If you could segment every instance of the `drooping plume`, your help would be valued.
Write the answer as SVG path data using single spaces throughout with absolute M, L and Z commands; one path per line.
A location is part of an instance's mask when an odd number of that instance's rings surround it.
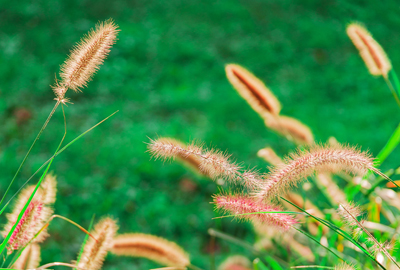
M 259 212 L 279 212 L 284 211 L 272 204 L 267 204 L 255 199 L 252 197 L 239 194 L 231 194 L 229 195 L 214 195 L 214 202 L 216 209 L 222 210 L 223 212 L 232 214 L 233 215 L 237 215 L 236 218 L 244 220 L 248 220 L 263 224 L 268 224 L 273 225 L 281 229 L 286 230 L 290 229 L 293 225 L 297 223 L 295 219 L 291 216 L 287 214 L 283 213 L 258 213 Z M 249 213 L 257 213 L 259 214 L 247 214 Z
M 173 140 L 166 140 L 163 138 L 153 140 L 152 139 L 148 147 L 150 153 L 156 158 L 162 158 L 166 159 L 171 158 L 178 158 L 195 157 L 199 162 L 198 166 L 201 171 L 212 179 L 215 180 L 221 177 L 232 183 L 239 183 L 251 189 L 258 188 L 263 178 L 256 172 L 252 170 L 242 170 L 242 168 L 234 162 L 230 161 L 230 156 L 218 150 L 204 148 L 193 143 L 188 146 L 184 146 Z
M 104 218 L 95 225 L 93 233 L 92 234 L 94 238 L 90 237 L 84 247 L 82 255 L 78 265 L 79 268 L 89 270 L 96 270 L 100 269 L 106 256 L 112 245 L 112 241 L 115 235 L 118 228 L 115 220 L 108 218 Z
M 317 172 L 331 171 L 336 172 L 341 170 L 363 176 L 370 170 L 380 173 L 373 165 L 373 159 L 367 152 L 361 152 L 355 148 L 340 146 L 327 146 L 314 146 L 307 150 L 298 151 L 298 154 L 293 154 L 286 158 L 285 163 L 279 165 L 272 169 L 268 175 L 263 187 L 256 195 L 261 199 L 272 198 L 286 192 L 290 187 L 295 186 L 300 182 Z
M 226 259 L 218 268 L 218 270 L 248 270 L 252 269 L 251 263 L 249 259 L 246 257 L 239 255 L 234 255 L 236 256 L 231 256 Z
M 179 246 L 173 242 L 167 240 L 157 236 L 139 233 L 132 233 L 130 234 L 122 234 L 115 237 L 112 244 L 111 252 L 116 255 L 122 256 L 141 257 L 154 261 L 166 266 L 177 267 L 184 267 L 190 265 L 189 255 Z
M 278 115 L 280 116 L 269 116 L 265 118 L 265 125 L 271 129 L 284 136 L 289 140 L 297 143 L 298 144 L 304 144 L 309 145 L 314 142 L 314 138 L 310 128 L 305 125 L 298 120 L 294 118 L 286 116 Z
M 284 161 L 277 155 L 273 149 L 269 147 L 264 147 L 266 148 L 261 149 L 257 152 L 257 156 L 263 159 L 270 164 L 274 166 L 276 166 Z
M 20 256 L 13 265 L 12 268 L 15 269 L 23 269 L 21 270 L 29 269 L 33 269 L 38 268 L 41 260 L 40 255 L 40 247 L 38 244 L 32 243 L 30 243 L 21 254 Z
M 347 33 L 353 43 L 359 51 L 360 55 L 364 61 L 369 71 L 373 75 L 379 76 L 381 75 L 386 78 L 387 78 L 389 72 L 392 68 L 390 61 L 381 46 L 375 41 L 370 33 L 363 27 L 357 23 L 351 23 L 347 28 Z
M 47 175 L 41 186 L 39 188 L 24 213 L 22 218 L 13 232 L 8 242 L 8 251 L 10 254 L 13 250 L 17 250 L 27 244 L 42 228 L 51 216 L 53 212 L 51 205 L 53 204 L 55 200 L 56 187 L 55 177 L 51 175 Z M 7 214 L 7 222 L 2 233 L 4 237 L 7 235 L 14 225 L 17 220 L 20 213 L 34 190 L 35 186 L 28 186 L 22 190 L 17 199 L 16 205 L 14 207 L 12 213 Z M 43 241 L 48 235 L 45 228 L 33 241 L 33 243 L 38 243 Z
M 225 68 L 226 74 L 229 81 L 237 91 L 262 118 L 264 114 L 278 115 L 281 109 L 281 106 L 278 100 L 273 94 L 265 85 L 264 83 L 247 70 L 239 65 L 235 64 L 228 64 Z
M 62 81 L 52 88 L 59 100 L 65 98 L 65 92 L 69 89 L 76 91 L 86 86 L 95 72 L 97 71 L 109 53 L 112 46 L 115 43 L 118 32 L 117 27 L 111 19 L 97 24 L 95 29 L 90 31 L 87 35 L 83 37 L 77 45 L 73 49 L 69 57 L 61 67 L 61 72 L 60 74 Z

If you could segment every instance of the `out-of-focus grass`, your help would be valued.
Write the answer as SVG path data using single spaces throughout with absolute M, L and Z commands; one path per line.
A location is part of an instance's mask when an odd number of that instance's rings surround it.
M 61 1 L 1 1 L 0 22 L 0 193 L 4 190 L 53 105 L 53 95 L 49 86 L 71 47 L 98 21 L 112 17 L 121 28 L 119 40 L 93 81 L 80 94 L 68 93 L 74 104 L 66 108 L 68 123 L 67 142 L 116 110 L 121 110 L 118 114 L 76 143 L 55 160 L 52 170 L 58 175 L 59 191 L 55 211 L 87 227 L 92 216 L 110 215 L 119 219 L 120 231 L 152 233 L 175 241 L 192 255 L 194 264 L 209 268 L 210 254 L 208 228 L 214 227 L 253 243 L 255 235 L 249 231 L 250 226 L 226 220 L 215 221 L 210 196 L 218 189 L 214 183 L 197 177 L 178 164 L 165 164 L 152 160 L 146 150 L 147 137 L 170 136 L 185 141 L 196 138 L 230 152 L 239 161 L 266 171 L 265 164 L 255 156 L 259 148 L 269 145 L 283 155 L 294 146 L 264 128 L 263 122 L 234 91 L 225 78 L 224 64 L 234 62 L 245 66 L 266 82 L 283 104 L 282 114 L 296 117 L 312 128 L 318 141 L 326 141 L 330 135 L 341 141 L 359 145 L 376 155 L 398 123 L 398 108 L 381 78 L 371 78 L 345 32 L 346 23 L 355 20 L 364 22 L 390 56 L 395 68 L 400 61 L 398 6 L 395 1 L 382 5 L 374 1 L 208 1 Z M 76 228 L 58 220 L 50 225 L 51 238 L 43 244 L 43 262 L 73 260 L 85 235 Z M 63 133 L 63 121 L 60 109 L 54 117 L 30 157 L 14 187 L 14 191 L 53 153 Z M 157 265 L 145 260 L 109 256 L 104 269 L 146 269 Z M 247 254 L 242 248 L 219 241 L 216 260 L 220 262 L 225 255 L 237 252 Z M 381 168 L 386 169 L 398 165 L 395 151 Z M 187 187 L 187 182 L 195 184 L 194 191 Z

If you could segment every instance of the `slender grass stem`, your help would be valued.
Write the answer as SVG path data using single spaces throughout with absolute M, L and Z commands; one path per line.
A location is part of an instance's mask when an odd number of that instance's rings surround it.
M 311 214 L 310 213 L 294 204 L 282 197 L 279 197 L 283 200 L 295 207 L 301 211 L 302 211 L 326 226 L 331 229 L 344 238 L 354 244 L 358 248 L 367 256 L 373 261 L 380 267 L 383 269 L 387 269 L 378 261 L 377 261 L 375 257 L 359 243 L 354 239 L 346 232 L 339 228 L 333 224 L 323 219 L 317 217 Z
M 26 210 L 37 191 L 41 183 L 45 177 L 54 159 L 52 159 L 49 163 L 35 187 L 35 188 L 18 216 L 17 220 L 16 221 L 10 231 L 5 238 L 0 246 L 0 254 L 2 254 L 6 247 L 7 243 L 11 237 L 14 231 L 21 220 Z M 65 131 L 60 143 L 57 148 L 55 152 L 56 153 L 60 148 L 65 138 L 67 132 L 66 125 L 66 120 L 64 111 L 63 109 L 64 123 Z
M 50 162 L 56 157 L 60 154 L 75 142 L 99 125 L 107 120 L 119 111 L 116 111 L 89 129 L 87 130 L 77 137 L 70 142 L 60 150 L 57 152 L 44 163 L 41 166 L 19 189 L 10 199 L 0 211 L 0 216 L 4 211 L 5 209 L 15 196 L 23 189 L 25 185 L 27 185 L 34 176 Z
M 1 200 L 0 201 L 0 206 L 1 206 L 6 196 L 15 180 L 24 164 L 28 157 L 32 149 L 38 140 L 48 124 L 53 115 L 60 103 L 58 100 L 57 102 L 53 108 L 45 122 L 37 135 L 29 149 L 20 165 L 10 183 L 6 191 L 3 195 Z M 0 212 L 0 216 L 1 214 L 3 212 Z
M 396 101 L 397 104 L 400 108 L 400 101 L 398 95 L 395 90 L 391 81 L 386 77 L 384 77 L 384 79 L 390 90 L 391 91 L 393 96 Z
M 38 268 L 35 269 L 38 270 L 43 270 L 49 268 L 47 267 L 58 266 L 64 266 L 72 268 L 77 268 L 77 269 L 80 270 L 84 270 L 83 268 L 79 268 L 78 269 L 76 265 L 67 263 L 59 262 L 51 262 L 53 263 L 49 263 L 42 266 Z
M 267 254 L 265 254 L 259 250 L 254 248 L 253 246 L 246 242 L 242 240 L 232 236 L 213 229 L 209 229 L 208 232 L 211 236 L 217 237 L 223 239 L 227 241 L 235 244 L 241 246 L 250 251 L 258 256 L 270 256 Z M 287 267 L 287 263 L 278 258 L 275 257 L 273 258 L 279 261 Z M 265 259 L 261 257 L 259 258 L 263 263 L 265 265 L 270 265 L 264 260 Z
M 352 212 L 348 211 L 342 204 L 342 207 L 351 217 L 357 224 L 357 225 L 363 232 L 367 234 L 370 239 L 374 242 L 385 255 L 400 269 L 400 267 L 396 261 L 382 245 L 382 244 L 378 242 L 374 236 L 372 236 L 372 235 L 351 213 Z

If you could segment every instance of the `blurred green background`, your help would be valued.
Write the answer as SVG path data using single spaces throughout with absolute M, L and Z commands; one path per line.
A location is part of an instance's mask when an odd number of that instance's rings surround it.
M 375 1 L 262 1 L 250 0 L 235 1 L 221 0 L 183 1 L 179 0 L 159 1 L 146 0 L 124 1 L 89 0 L 69 1 L 8 1 L 0 0 L 0 195 L 4 191 L 44 121 L 54 105 L 53 96 L 50 86 L 72 46 L 99 21 L 112 17 L 120 27 L 119 39 L 102 67 L 82 93 L 67 92 L 73 103 L 66 108 L 68 131 L 66 143 L 113 112 L 119 110 L 116 115 L 80 140 L 58 157 L 51 169 L 58 177 L 58 195 L 54 210 L 87 228 L 94 213 L 98 217 L 109 215 L 119 220 L 120 232 L 140 232 L 154 234 L 175 241 L 191 254 L 193 264 L 206 269 L 210 268 L 213 249 L 217 264 L 229 254 L 245 254 L 255 258 L 241 247 L 218 240 L 214 249 L 206 230 L 216 228 L 252 243 L 256 238 L 249 225 L 227 219 L 215 222 L 211 195 L 219 190 L 215 183 L 197 176 L 179 164 L 151 160 L 145 148 L 150 137 L 169 136 L 187 142 L 195 138 L 234 155 L 234 159 L 266 172 L 266 164 L 256 156 L 258 149 L 270 145 L 282 156 L 295 146 L 264 127 L 263 122 L 238 95 L 226 80 L 224 65 L 233 62 L 248 68 L 268 85 L 283 104 L 282 114 L 296 117 L 312 129 L 318 142 L 324 142 L 333 135 L 338 141 L 360 146 L 376 155 L 397 125 L 399 110 L 382 78 L 371 77 L 345 31 L 346 24 L 353 21 L 363 22 L 389 55 L 395 68 L 400 60 L 399 7 L 397 1 L 387 1 L 384 5 Z M 61 220 L 54 220 L 50 226 L 51 237 L 43 244 L 42 263 L 74 260 L 84 237 L 80 230 Z M 63 117 L 59 109 L 36 146 L 12 189 L 14 192 L 55 150 L 63 133 Z M 144 259 L 119 258 L 109 255 L 103 269 L 147 269 L 160 266 Z M 399 165 L 396 150 L 382 167 L 386 169 Z

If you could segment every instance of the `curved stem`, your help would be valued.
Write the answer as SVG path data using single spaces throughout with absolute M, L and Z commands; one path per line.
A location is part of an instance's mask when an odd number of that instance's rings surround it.
M 38 134 L 37 135 L 29 149 L 20 165 L 10 183 L 8 187 L 1 200 L 0 201 L 0 205 L 1 205 L 5 198 L 12 185 L 13 184 L 21 169 L 29 155 L 31 151 L 34 146 L 49 122 L 51 118 L 56 110 L 60 103 L 58 100 L 57 102 L 53 108 L 49 115 Z

